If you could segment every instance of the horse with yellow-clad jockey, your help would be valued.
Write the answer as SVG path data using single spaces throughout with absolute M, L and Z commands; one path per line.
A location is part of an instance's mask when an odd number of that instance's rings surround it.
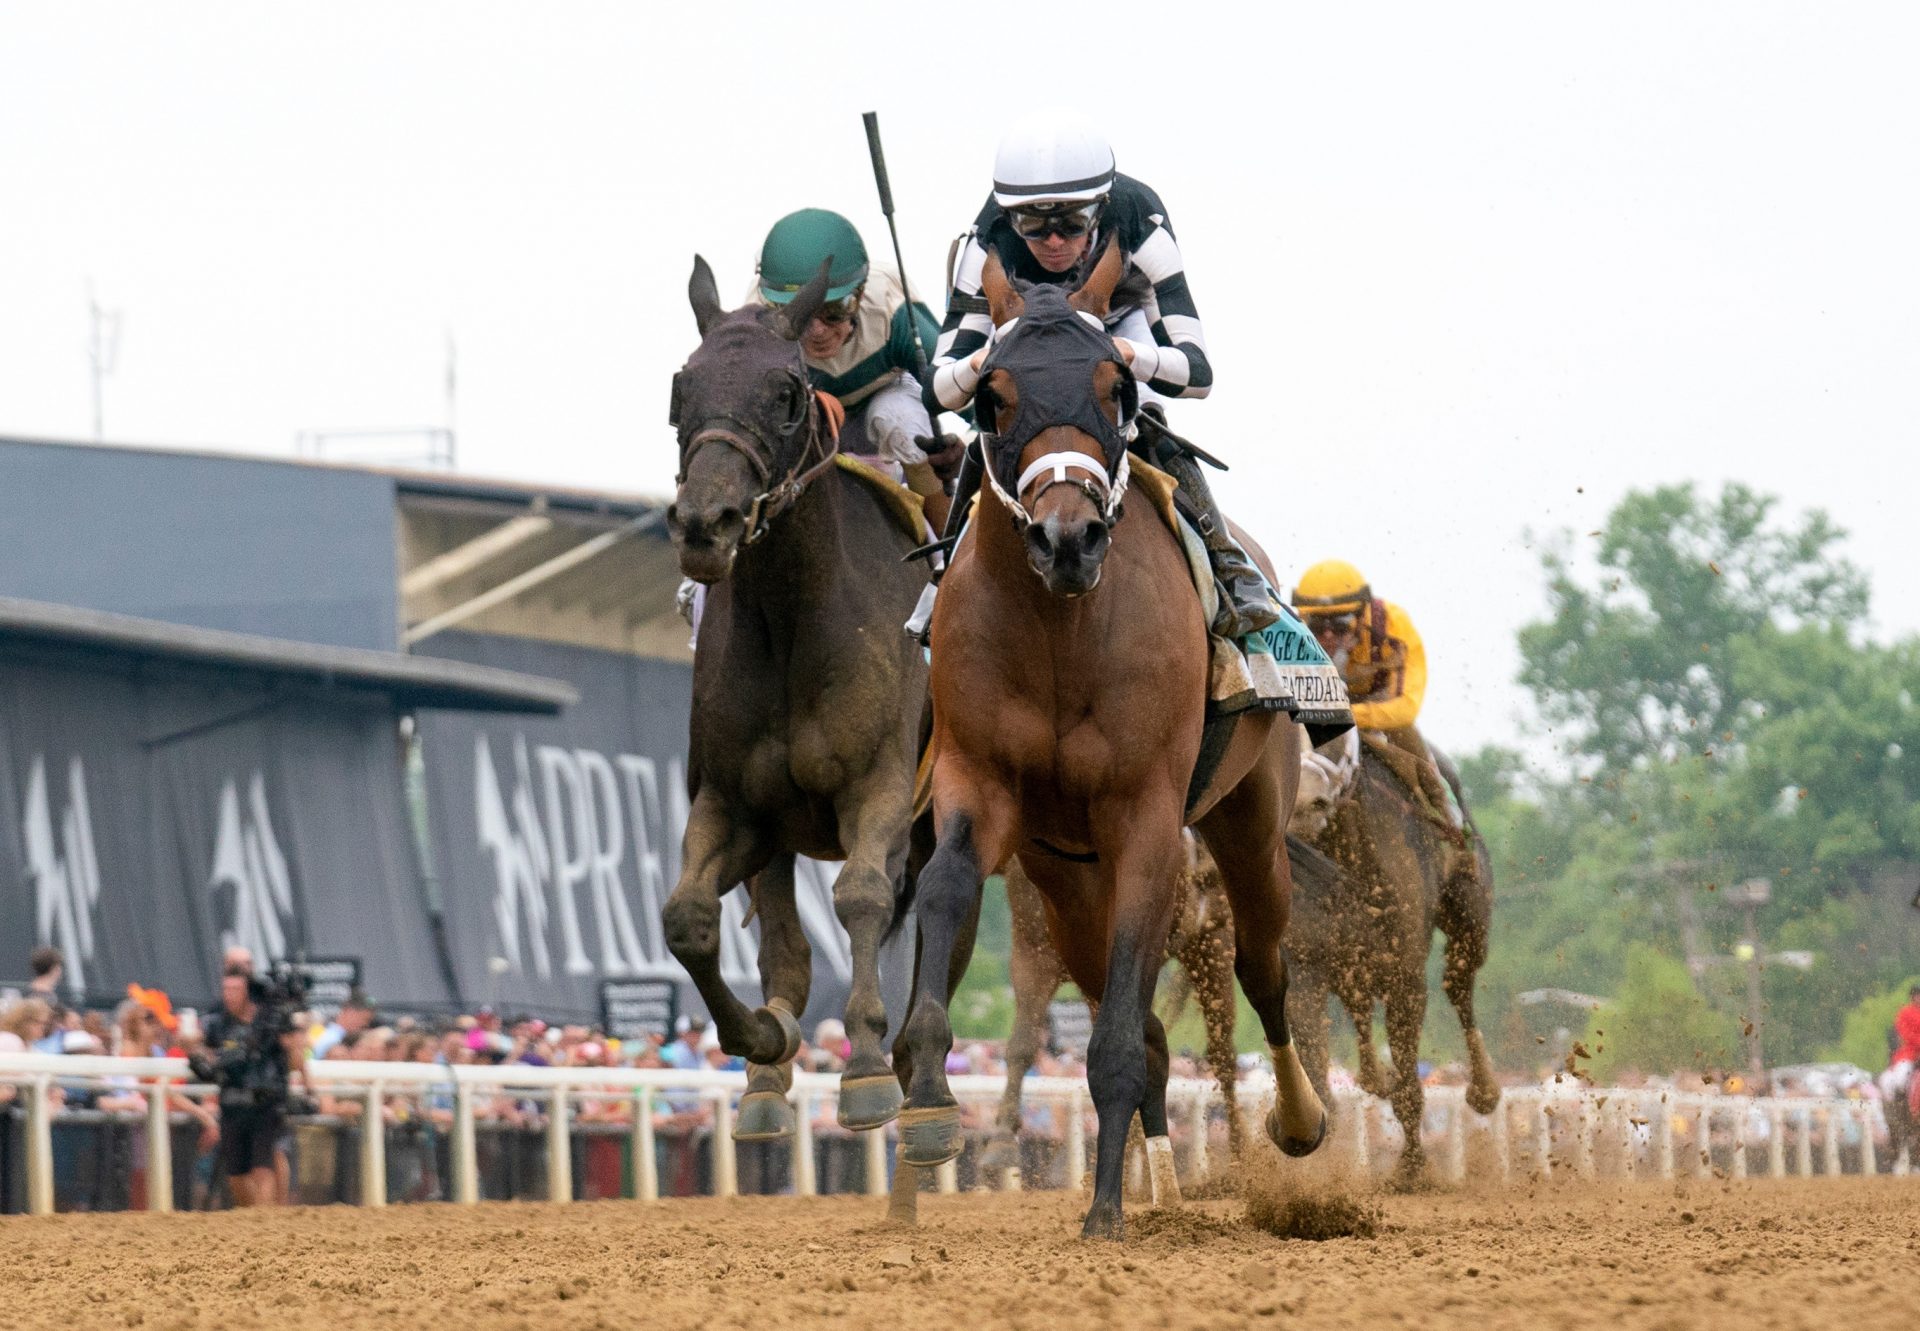
M 1406 610 L 1375 595 L 1366 577 L 1348 561 L 1326 560 L 1306 570 L 1294 591 L 1293 606 L 1345 677 L 1356 728 L 1303 755 L 1300 788 L 1289 826 L 1295 885 L 1294 915 L 1286 944 L 1296 984 L 1289 994 L 1303 1063 L 1317 1088 L 1327 1084 L 1329 995 L 1338 999 L 1356 1026 L 1359 1084 L 1391 1101 L 1407 1138 L 1400 1164 L 1402 1179 L 1414 1181 L 1426 1164 L 1419 1137 L 1425 1099 L 1416 1068 L 1427 998 L 1427 962 L 1436 929 L 1446 938 L 1443 989 L 1460 1020 L 1467 1050 L 1467 1105 L 1483 1114 L 1494 1109 L 1500 1092 L 1474 1016 L 1474 980 L 1487 955 L 1492 909 L 1492 868 L 1461 797 L 1457 776 L 1416 728 L 1428 681 L 1425 647 Z M 1373 1045 L 1374 1004 L 1384 1004 L 1390 1061 L 1382 1063 Z

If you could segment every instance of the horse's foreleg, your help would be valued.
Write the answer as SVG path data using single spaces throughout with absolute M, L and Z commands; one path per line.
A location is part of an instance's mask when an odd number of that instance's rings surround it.
M 1427 990 L 1423 971 L 1399 976 L 1390 987 L 1385 1002 L 1386 1026 L 1393 1067 L 1390 1100 L 1405 1138 L 1399 1169 L 1401 1180 L 1412 1183 L 1426 1167 L 1421 1132 L 1424 1109 L 1424 1091 L 1419 1077 L 1418 1050 L 1424 1020 Z
M 1120 1237 L 1123 1225 L 1121 1210 L 1127 1133 L 1135 1112 L 1141 1115 L 1150 1165 L 1159 1155 L 1172 1165 L 1165 1108 L 1166 1050 L 1164 1030 L 1151 1013 L 1152 991 L 1162 964 L 1177 902 L 1171 889 L 1179 863 L 1178 808 L 1162 821 L 1136 805 L 1126 810 L 1126 825 L 1107 831 L 1095 823 L 1095 843 L 1110 863 L 1111 935 L 1100 1002 L 1088 1049 L 1088 1079 L 1099 1122 L 1094 1197 L 1083 1226 L 1083 1237 Z M 1152 1032 L 1158 1032 L 1158 1065 L 1154 1065 Z
M 977 921 L 988 856 L 998 850 L 1006 830 L 982 823 L 969 811 L 948 812 L 941 823 L 938 846 L 920 877 L 916 896 L 920 935 L 920 954 L 913 1005 L 902 1036 L 910 1047 L 911 1070 L 907 1085 L 907 1107 L 900 1115 L 901 1162 L 925 1168 L 956 1158 L 962 1147 L 960 1115 L 946 1079 L 945 1059 L 953 1044 L 948 1005 L 971 953 L 971 924 Z
M 1331 1024 L 1328 1002 L 1330 995 L 1326 981 L 1313 967 L 1296 965 L 1292 970 L 1288 1001 L 1291 1022 L 1290 1026 L 1304 1070 L 1316 1092 L 1327 1104 L 1332 1101 L 1328 1077 Z
M 843 1127 L 856 1130 L 881 1127 L 900 1113 L 900 1088 L 887 1062 L 884 1045 L 888 1022 L 879 984 L 878 953 L 894 909 L 894 884 L 905 864 L 910 823 L 909 784 L 869 782 L 842 796 L 839 822 L 847 857 L 834 885 L 835 912 L 849 936 L 852 982 L 844 1017 L 852 1050 L 841 1081 L 837 1118 Z
M 907 1140 L 903 1132 L 897 1147 L 895 1173 L 890 1196 L 888 1224 L 912 1226 L 917 1223 L 917 1198 L 923 1169 L 905 1159 Z M 955 936 L 953 950 L 949 958 L 949 1002 L 970 960 L 978 925 L 980 897 L 976 894 L 972 911 Z M 912 1084 L 914 1063 L 907 1024 L 903 1023 L 893 1046 L 894 1073 L 903 1093 Z M 913 992 L 917 993 L 924 961 L 922 933 L 915 940 Z
M 1373 998 L 1362 991 L 1341 993 L 1341 1002 L 1354 1029 L 1356 1041 L 1356 1082 L 1367 1094 L 1384 1099 L 1391 1097 L 1393 1086 L 1392 1068 L 1382 1069 L 1373 1033 Z
M 1492 905 L 1487 862 L 1484 855 L 1479 857 L 1479 871 L 1471 880 L 1454 879 L 1443 887 L 1436 923 L 1446 938 L 1442 989 L 1457 1015 L 1466 1040 L 1470 1077 L 1466 1093 L 1467 1104 L 1479 1114 L 1490 1114 L 1499 1103 L 1500 1088 L 1474 1015 L 1474 992 L 1477 973 L 1486 960 Z
M 1287 971 L 1282 944 L 1291 905 L 1291 878 L 1284 842 L 1285 817 L 1292 803 L 1292 787 L 1279 771 L 1282 760 L 1297 765 L 1297 754 L 1290 745 L 1275 745 L 1198 825 L 1222 873 L 1234 915 L 1235 973 L 1265 1032 L 1273 1062 L 1277 1098 L 1267 1123 L 1268 1134 L 1285 1155 L 1302 1156 L 1315 1150 L 1326 1135 L 1327 1114 L 1305 1072 L 1293 1044 L 1286 1011 Z
M 774 856 L 752 883 L 760 924 L 759 966 L 763 993 L 768 1008 L 796 1017 L 806 1009 L 811 983 L 811 950 L 799 917 L 794 894 L 794 859 L 789 853 Z M 796 1115 L 787 1097 L 792 1084 L 793 1068 L 791 1060 L 775 1064 L 749 1064 L 747 1090 L 739 1103 L 734 1123 L 734 1137 L 741 1141 L 782 1140 L 793 1135 Z
M 694 800 L 683 839 L 682 874 L 662 913 L 667 948 L 689 973 L 713 1018 L 722 1049 L 756 1064 L 776 1065 L 789 1061 L 797 1051 L 801 1036 L 795 1015 L 766 1007 L 752 1011 L 733 994 L 720 972 L 721 895 L 764 869 L 772 853 L 757 828 L 743 820 L 736 822 L 721 803 L 704 792 Z

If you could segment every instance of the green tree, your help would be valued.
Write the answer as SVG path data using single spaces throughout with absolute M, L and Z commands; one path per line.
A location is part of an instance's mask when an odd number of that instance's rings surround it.
M 1545 557 L 1551 617 L 1521 630 L 1522 681 L 1533 693 L 1544 719 L 1557 730 L 1571 730 L 1579 752 L 1596 761 L 1600 777 L 1615 777 L 1634 766 L 1708 750 L 1738 733 L 1743 716 L 1729 644 L 1770 627 L 1848 629 L 1864 618 L 1868 599 L 1866 579 L 1835 550 L 1844 533 L 1816 510 L 1791 527 L 1771 521 L 1776 500 L 1734 483 L 1706 500 L 1689 483 L 1626 495 L 1601 529 L 1592 572 L 1578 568 L 1564 540 Z
M 1824 1051 L 1825 1058 L 1832 1061 L 1844 1061 L 1869 1070 L 1877 1070 L 1885 1066 L 1888 1060 L 1887 1034 L 1899 1009 L 1906 1004 L 1911 987 L 1920 983 L 1920 975 L 1910 977 L 1862 1000 L 1847 1012 L 1839 1039 Z
M 1741 1030 L 1732 1017 L 1714 1009 L 1695 988 L 1685 965 L 1643 942 L 1629 946 L 1618 990 L 1610 1001 L 1592 1013 L 1586 1045 L 1593 1052 L 1589 1072 L 1598 1082 L 1610 1082 L 1625 1068 L 1658 1075 L 1690 1070 L 1703 1072 L 1729 1066 L 1739 1058 Z

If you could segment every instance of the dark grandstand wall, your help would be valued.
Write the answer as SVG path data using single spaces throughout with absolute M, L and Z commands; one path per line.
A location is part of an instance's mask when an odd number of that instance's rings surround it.
M 395 492 L 392 478 L 371 473 L 260 460 L 0 439 L 0 594 L 200 626 L 336 645 L 394 650 L 397 645 Z
M 408 817 L 398 751 L 398 719 L 390 704 L 300 693 L 270 681 L 247 685 L 102 652 L 26 651 L 0 637 L 0 932 L 7 974 L 19 973 L 32 946 L 49 942 L 65 952 L 71 997 L 100 1003 L 122 998 L 129 982 L 164 988 L 183 1006 L 202 1006 L 216 991 L 220 951 L 231 942 L 247 944 L 260 962 L 301 955 L 358 957 L 375 998 L 401 1006 L 437 1007 L 452 997 L 432 929 Z

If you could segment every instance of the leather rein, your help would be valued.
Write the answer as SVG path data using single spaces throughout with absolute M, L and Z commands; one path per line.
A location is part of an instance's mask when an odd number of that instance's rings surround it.
M 840 431 L 804 372 L 795 373 L 805 393 L 805 406 L 798 419 L 778 431 L 782 439 L 790 439 L 804 425 L 807 436 L 790 470 L 776 481 L 773 470 L 779 447 L 755 424 L 727 414 L 711 417 L 688 437 L 682 449 L 679 482 L 683 482 L 698 451 L 707 444 L 719 444 L 737 451 L 748 463 L 760 489 L 748 509 L 742 547 L 751 546 L 764 537 L 774 521 L 800 498 L 809 484 L 834 463 L 839 450 Z

